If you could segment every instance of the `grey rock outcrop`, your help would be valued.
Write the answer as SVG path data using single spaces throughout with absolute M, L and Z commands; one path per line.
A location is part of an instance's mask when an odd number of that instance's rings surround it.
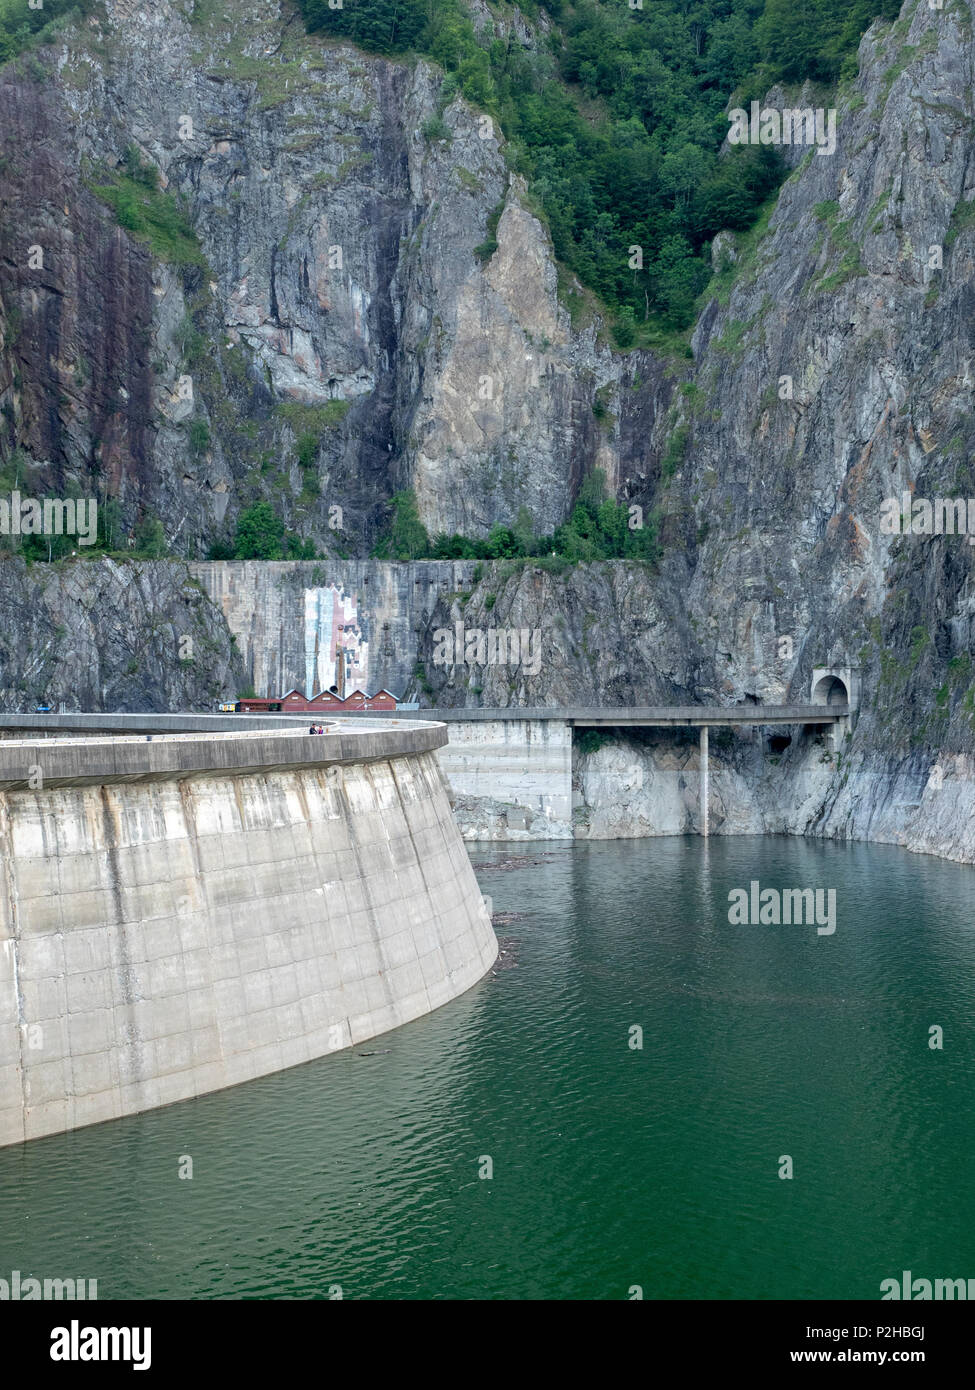
M 118 562 L 107 559 L 31 565 L 9 557 L 0 563 L 0 710 L 25 713 L 42 704 L 56 709 L 63 703 L 67 711 L 171 711 L 208 709 L 242 683 L 241 663 L 225 623 L 183 565 L 166 562 Z
M 13 63 L 0 76 L 0 129 L 9 178 L 1 207 L 10 249 L 0 263 L 0 393 L 14 442 L 58 486 L 66 479 L 120 499 L 129 529 L 145 513 L 162 519 L 172 549 L 195 558 L 230 534 L 241 508 L 268 499 L 290 527 L 328 553 L 367 553 L 387 521 L 390 495 L 412 486 L 428 529 L 480 533 L 528 508 L 542 532 L 562 522 L 584 471 L 602 465 L 616 487 L 627 424 L 600 425 L 591 410 L 598 390 L 632 379 L 638 368 L 596 343 L 596 322 L 576 333 L 558 296 L 550 241 L 507 168 L 499 128 L 463 101 L 441 96 L 442 76 L 432 64 L 395 62 L 305 35 L 296 12 L 274 0 L 246 0 L 221 18 L 187 0 L 144 6 L 111 0 L 26 69 Z M 114 188 L 127 152 L 158 170 L 168 225 L 148 241 L 126 231 L 90 189 Z M 640 369 L 650 397 L 669 391 L 661 367 L 648 359 Z M 27 264 L 31 237 L 45 248 L 43 273 Z M 514 31 L 525 42 L 534 31 L 518 19 Z

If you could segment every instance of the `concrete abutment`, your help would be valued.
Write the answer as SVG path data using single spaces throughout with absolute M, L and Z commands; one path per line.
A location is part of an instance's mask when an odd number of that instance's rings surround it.
M 198 740 L 196 750 L 178 740 L 82 742 L 71 754 L 49 744 L 40 762 L 54 775 L 62 759 L 73 783 L 28 790 L 12 776 L 19 751 L 6 742 L 0 760 L 0 853 L 0 1145 L 150 1109 L 245 1081 L 337 1051 L 417 1018 L 462 993 L 485 974 L 497 955 L 496 939 L 450 807 L 429 724 L 418 739 L 395 727 L 382 747 L 366 729 L 333 739 L 278 735 L 243 738 L 231 753 L 218 739 Z M 273 764 L 239 772 L 220 767 L 186 773 L 165 764 L 194 761 Z M 102 765 L 110 754 L 134 780 L 109 780 Z

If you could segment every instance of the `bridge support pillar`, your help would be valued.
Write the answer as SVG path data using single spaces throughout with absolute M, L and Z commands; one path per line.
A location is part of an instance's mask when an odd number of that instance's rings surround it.
M 700 815 L 701 833 L 704 837 L 708 837 L 709 825 L 709 731 L 708 726 L 703 725 L 700 730 Z

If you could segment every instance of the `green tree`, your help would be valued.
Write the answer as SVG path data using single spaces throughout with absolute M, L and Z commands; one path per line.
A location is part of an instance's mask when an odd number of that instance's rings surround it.
M 415 494 L 409 489 L 395 495 L 391 500 L 393 515 L 388 535 L 377 547 L 374 553 L 380 558 L 388 558 L 400 561 L 407 561 L 424 557 L 429 554 L 430 546 L 428 534 L 420 518 Z
M 121 508 L 116 498 L 107 498 L 99 503 L 97 513 L 98 547 L 110 551 L 120 548 L 122 544 L 123 522 Z
M 160 520 L 147 514 L 139 520 L 134 533 L 134 553 L 142 558 L 153 559 L 162 558 L 168 554 L 168 546 L 164 530 Z
M 25 0 L 0 0 L 0 64 L 4 63 L 29 46 L 54 38 L 58 30 L 73 14 L 79 17 L 89 13 L 95 0 L 45 0 L 41 7 L 32 9 Z
M 626 508 L 612 499 L 607 499 L 598 507 L 597 520 L 599 533 L 609 557 L 620 557 L 624 555 L 628 532 L 627 527 L 628 512 Z
M 525 556 L 535 553 L 533 548 L 535 540 L 532 516 L 527 507 L 521 506 L 518 511 L 515 524 L 513 528 L 513 534 L 518 548 L 516 553 Z
M 652 563 L 656 563 L 660 556 L 660 548 L 658 540 L 658 521 L 655 513 L 643 519 L 643 525 L 632 529 L 629 528 L 627 511 L 627 527 L 622 554 L 627 558 L 636 559 Z
M 202 454 L 210 445 L 210 432 L 207 420 L 200 418 L 191 420 L 189 427 L 189 440 L 192 451 L 196 454 Z
M 234 554 L 237 559 L 279 560 L 284 558 L 283 549 L 284 524 L 267 502 L 261 501 L 241 511 L 238 519 Z
M 625 351 L 631 348 L 636 338 L 636 320 L 632 305 L 623 305 L 615 321 L 613 328 L 614 337 L 618 347 Z
M 497 522 L 491 529 L 487 541 L 488 558 L 512 558 L 524 553 L 520 548 L 514 532 Z
M 317 548 L 313 541 L 289 534 L 285 542 L 285 557 L 290 560 L 313 560 L 319 558 Z
M 674 328 L 682 328 L 692 321 L 695 301 L 707 280 L 708 272 L 683 236 L 672 236 L 664 239 L 654 270 L 657 298 L 663 309 L 666 321 Z
M 339 9 L 329 7 L 328 0 L 301 0 L 301 8 L 308 28 L 312 31 L 320 30 L 336 36 L 350 39 L 361 47 L 384 53 L 396 53 L 421 46 L 428 29 L 428 10 L 425 0 L 350 0 Z

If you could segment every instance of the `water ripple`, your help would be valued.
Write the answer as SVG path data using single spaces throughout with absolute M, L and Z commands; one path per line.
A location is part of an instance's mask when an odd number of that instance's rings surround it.
M 624 1298 L 636 1283 L 648 1298 L 874 1298 L 882 1279 L 908 1266 L 938 1277 L 975 1277 L 970 1056 L 975 1008 L 975 871 L 885 847 L 829 845 L 775 838 L 702 842 L 682 839 L 580 845 L 512 860 L 504 846 L 476 847 L 473 856 L 496 909 L 519 914 L 506 926 L 517 967 L 493 973 L 462 998 L 373 1044 L 197 1100 L 0 1153 L 0 1268 L 47 1277 L 97 1277 L 100 1297 L 325 1298 L 339 1286 L 345 1298 Z M 733 927 L 727 920 L 728 892 L 756 878 L 765 886 L 836 888 L 837 933 L 820 939 L 812 927 Z M 181 1154 L 194 1158 L 191 1182 L 176 1175 Z M 943 1050 L 927 1046 L 933 1024 L 944 1028 Z M 795 1176 L 778 1176 L 787 1155 Z

